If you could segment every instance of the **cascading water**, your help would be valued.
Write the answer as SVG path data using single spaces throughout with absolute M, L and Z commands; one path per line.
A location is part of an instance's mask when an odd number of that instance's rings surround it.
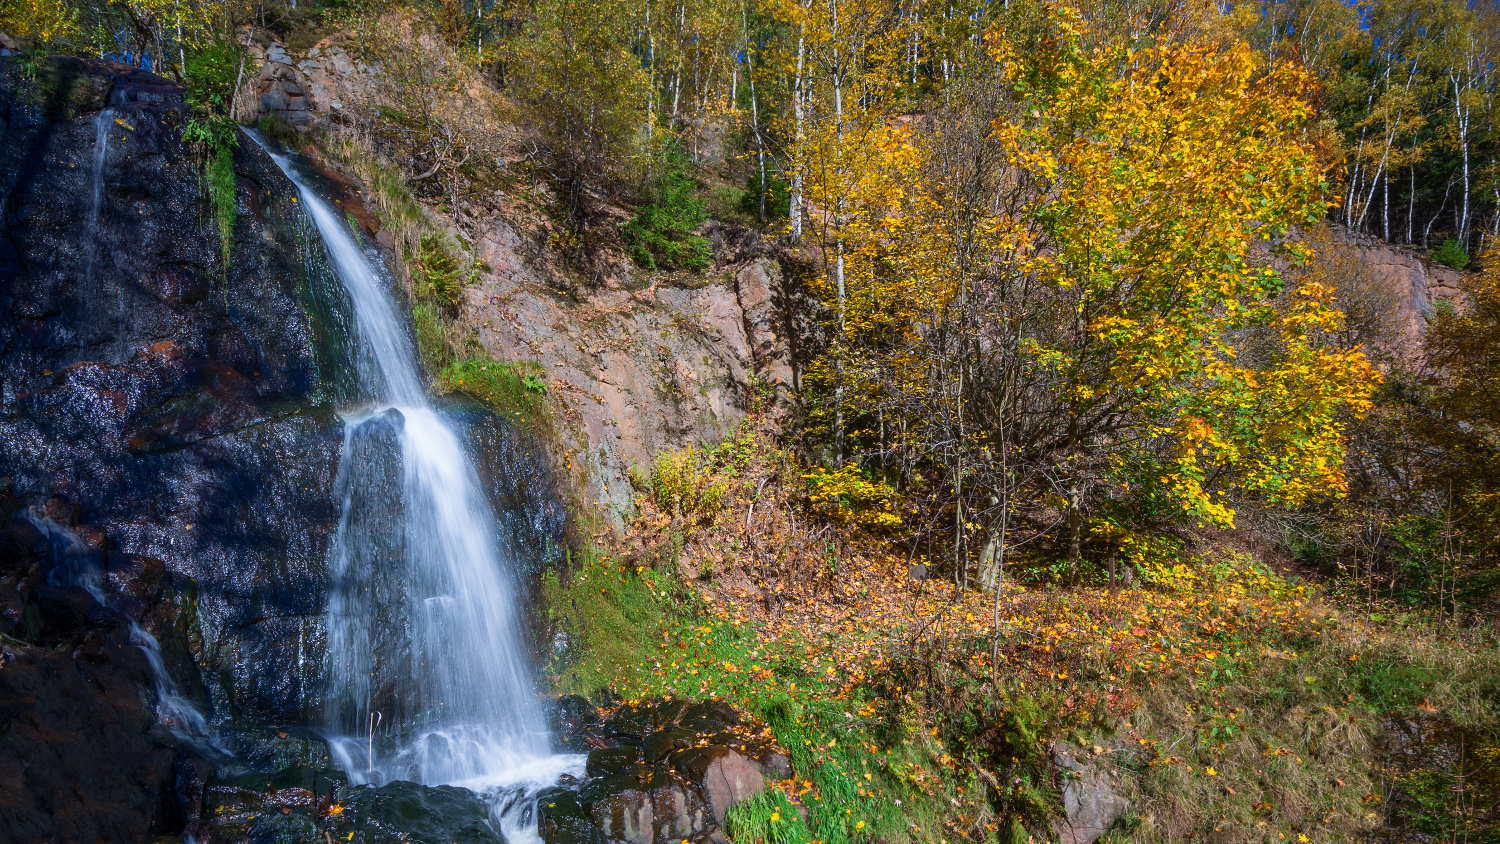
M 103 202 L 104 188 L 103 172 L 107 155 L 109 127 L 115 116 L 114 109 L 106 108 L 98 112 L 95 118 L 95 130 L 94 155 L 91 177 L 91 193 L 92 201 L 90 219 L 90 234 L 96 236 Z
M 354 319 L 355 364 L 362 393 L 372 405 L 346 416 L 346 436 L 340 471 L 344 507 L 332 554 L 328 628 L 331 748 L 355 784 L 403 779 L 430 785 L 451 784 L 490 794 L 508 841 L 536 838 L 528 801 L 515 801 L 516 794 L 553 784 L 563 773 L 581 773 L 582 756 L 553 754 L 545 721 L 534 694 L 514 602 L 512 577 L 502 561 L 493 517 L 474 468 L 451 427 L 428 403 L 413 349 L 376 256 L 366 252 L 339 214 L 304 182 L 289 158 L 252 136 L 297 187 L 302 206 L 320 234 L 335 273 L 348 294 Z M 361 484 L 369 457 L 356 444 L 381 425 L 393 427 L 401 456 L 401 511 L 390 531 L 366 530 L 359 514 L 380 507 L 366 497 L 380 494 Z M 406 665 L 396 693 L 380 689 L 380 700 L 399 698 L 400 713 L 380 709 L 372 682 L 393 660 Z M 396 602 L 401 629 L 392 631 L 384 602 Z
M 95 134 L 91 175 L 91 202 L 88 226 L 88 252 L 86 257 L 84 285 L 86 289 L 92 289 L 96 265 L 104 256 L 105 249 L 101 234 L 105 195 L 105 173 L 109 144 L 109 135 L 116 117 L 115 109 L 105 108 L 98 112 L 94 121 Z M 125 322 L 124 303 L 116 290 L 114 300 L 117 329 L 113 335 L 122 336 Z
M 145 656 L 152 674 L 157 699 L 155 709 L 158 722 L 165 726 L 179 740 L 204 750 L 220 750 L 210 732 L 206 718 L 183 694 L 166 667 L 158 640 L 127 615 L 130 644 L 139 648 Z M 49 554 L 55 563 L 48 578 L 52 586 L 72 585 L 86 589 L 101 606 L 113 605 L 99 584 L 100 574 L 76 536 L 60 525 L 29 510 L 21 514 L 47 539 Z

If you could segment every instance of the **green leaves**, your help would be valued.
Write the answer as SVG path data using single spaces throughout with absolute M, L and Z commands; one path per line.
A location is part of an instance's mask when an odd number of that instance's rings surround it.
M 688 161 L 674 144 L 656 156 L 656 172 L 646 191 L 646 203 L 620 230 L 628 252 L 637 265 L 650 269 L 679 269 L 702 271 L 709 267 L 711 252 L 706 239 L 693 233 L 707 218 L 703 201 L 697 197 L 697 183 L 688 175 Z

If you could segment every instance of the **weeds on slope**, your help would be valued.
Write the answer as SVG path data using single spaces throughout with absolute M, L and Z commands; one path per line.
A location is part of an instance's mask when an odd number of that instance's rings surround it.
M 548 606 L 562 609 L 567 648 L 556 654 L 550 673 L 558 690 L 726 699 L 767 721 L 794 761 L 795 777 L 735 813 L 732 832 L 740 842 L 951 841 L 1049 840 L 1071 777 L 1060 754 L 1069 754 L 1110 779 L 1132 807 L 1109 841 L 1344 841 L 1403 829 L 1468 830 L 1481 842 L 1500 791 L 1480 788 L 1481 775 L 1419 765 L 1386 766 L 1383 748 L 1391 724 L 1418 714 L 1461 725 L 1475 745 L 1473 772 L 1497 742 L 1500 660 L 1492 636 L 1440 629 L 1416 620 L 1378 623 L 1340 611 L 1305 584 L 1288 581 L 1244 554 L 1193 555 L 1179 548 L 1146 567 L 1134 588 L 1046 590 L 1007 585 L 998 596 L 913 577 L 881 537 L 833 527 L 815 514 L 795 460 L 752 425 L 718 447 L 666 465 L 692 464 L 695 482 L 720 488 L 715 508 L 658 507 L 650 478 L 642 478 L 641 514 L 629 539 L 597 552 L 569 578 L 549 582 Z

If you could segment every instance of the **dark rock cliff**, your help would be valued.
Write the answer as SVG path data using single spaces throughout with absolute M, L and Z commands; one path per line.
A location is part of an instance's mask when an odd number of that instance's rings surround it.
M 0 58 L 0 790 L 0 841 L 143 841 L 157 834 L 199 829 L 203 806 L 234 777 L 283 769 L 285 758 L 256 749 L 308 732 L 320 716 L 326 562 L 340 515 L 337 473 L 345 435 L 336 408 L 353 394 L 346 376 L 347 304 L 315 232 L 299 211 L 294 187 L 254 143 L 235 149 L 236 214 L 226 263 L 198 155 L 180 140 L 188 119 L 181 89 L 149 73 L 105 62 L 57 58 L 30 79 L 15 58 Z M 555 556 L 563 517 L 539 450 L 481 407 L 450 401 L 445 406 L 473 448 L 511 551 L 526 575 Z M 237 754 L 232 764 L 183 746 L 157 718 L 155 677 L 130 629 L 135 625 L 155 635 L 172 681 L 217 725 L 221 746 Z M 298 753 L 326 767 L 321 742 L 300 740 Z M 46 536 L 66 537 L 66 561 Z
M 310 250 L 291 199 L 296 193 L 270 160 L 246 143 L 235 154 L 239 212 L 227 269 L 219 252 L 216 224 L 200 184 L 198 159 L 179 141 L 185 116 L 180 93 L 158 78 L 106 64 L 61 59 L 32 85 L 10 66 L 0 89 L 5 126 L 0 155 L 4 224 L 0 231 L 0 472 L 17 500 L 99 542 L 104 552 L 156 559 L 196 583 L 197 659 L 218 710 L 232 716 L 283 718 L 296 714 L 307 696 L 305 658 L 317 616 L 323 558 L 339 512 L 331 494 L 342 436 L 328 405 L 313 338 L 318 303 L 304 267 Z M 194 665 L 173 666 L 187 676 Z
M 235 153 L 238 215 L 228 267 L 220 254 L 217 226 L 201 186 L 199 161 L 179 140 L 186 119 L 180 90 L 152 75 L 105 63 L 59 59 L 30 81 L 13 59 L 0 66 L 0 480 L 12 530 L 41 519 L 77 539 L 105 594 L 105 606 L 11 542 L 0 562 L 0 632 L 8 638 L 0 685 L 9 733 L 0 746 L 0 771 L 10 795 L 5 826 L 36 841 L 142 840 L 171 821 L 172 748 L 152 715 L 153 691 L 143 656 L 123 632 L 127 613 L 157 635 L 174 679 L 218 719 L 277 721 L 297 718 L 313 694 L 324 557 L 339 511 L 332 495 L 342 437 L 313 336 L 324 306 L 305 268 L 310 247 L 292 200 L 296 193 L 270 160 L 246 143 Z M 60 603 L 77 609 L 66 624 L 58 620 Z

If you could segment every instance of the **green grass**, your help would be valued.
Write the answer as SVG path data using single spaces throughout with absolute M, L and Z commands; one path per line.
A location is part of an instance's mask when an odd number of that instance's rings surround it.
M 547 666 L 555 692 L 593 695 L 605 687 L 626 698 L 674 697 L 724 699 L 765 722 L 791 758 L 796 777 L 786 787 L 807 811 L 805 820 L 782 791 L 771 792 L 735 810 L 728 824 L 735 841 L 842 844 L 860 841 L 939 841 L 955 795 L 974 812 L 973 798 L 955 789 L 940 761 L 943 748 L 915 722 L 893 728 L 892 719 L 879 714 L 872 688 L 845 685 L 843 676 L 831 675 L 808 662 L 808 653 L 837 643 L 764 642 L 753 629 L 718 617 L 700 603 L 694 592 L 677 585 L 670 558 L 631 568 L 593 552 L 566 580 L 552 571 L 543 576 L 542 597 L 549 621 L 568 634 L 572 646 Z
M 536 432 L 547 423 L 547 387 L 544 380 L 545 372 L 540 364 L 533 362 L 508 363 L 495 361 L 487 357 L 468 357 L 444 364 L 437 377 L 438 385 L 445 391 L 465 392 L 484 402 L 498 414 L 529 432 Z
M 236 185 L 233 167 L 233 144 L 222 144 L 215 148 L 205 164 L 205 185 L 213 208 L 226 275 L 230 264 L 233 232 L 236 212 Z

